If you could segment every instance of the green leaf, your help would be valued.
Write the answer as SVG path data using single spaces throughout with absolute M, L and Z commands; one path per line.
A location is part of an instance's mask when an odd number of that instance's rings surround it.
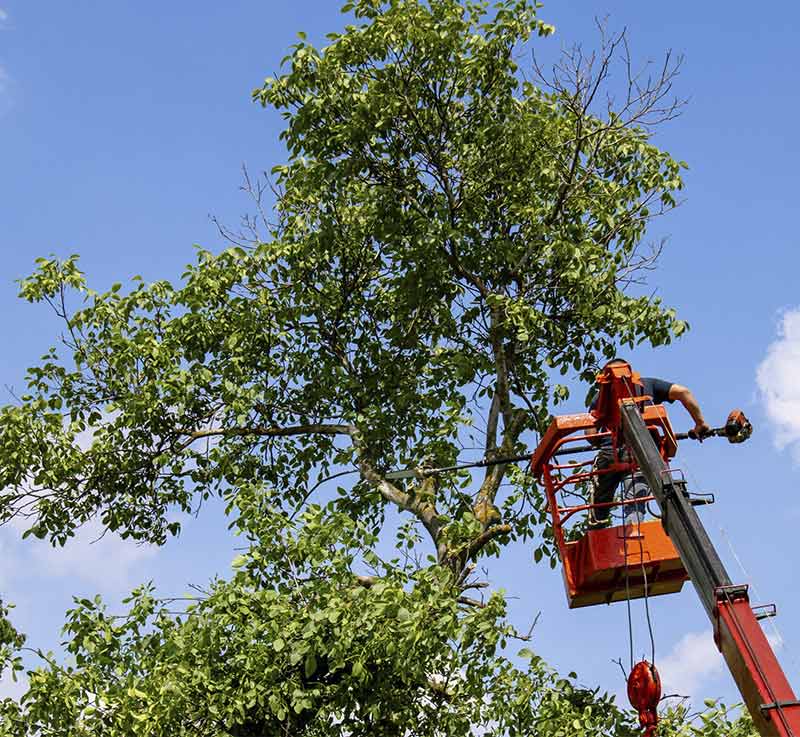
M 305 676 L 308 678 L 312 676 L 316 672 L 317 666 L 317 661 L 315 656 L 313 653 L 309 653 L 306 655 L 304 668 L 305 672 Z
M 282 63 L 252 95 L 283 128 L 277 140 L 283 160 L 259 162 L 275 182 L 246 181 L 262 210 L 232 242 L 210 251 L 198 247 L 182 274 L 149 283 L 139 278 L 92 291 L 74 256 L 41 258 L 19 288 L 22 300 L 55 304 L 63 324 L 45 340 L 19 400 L 0 408 L 0 474 L 4 481 L 2 521 L 24 520 L 28 533 L 61 547 L 90 520 L 130 541 L 163 545 L 187 513 L 223 514 L 245 550 L 184 609 L 141 586 L 111 616 L 101 600 L 78 600 L 66 617 L 65 652 L 32 665 L 26 699 L 0 703 L 0 737 L 28 734 L 184 734 L 189 724 L 228 733 L 351 735 L 355 731 L 526 734 L 635 734 L 635 719 L 598 692 L 560 678 L 529 650 L 519 651 L 525 668 L 503 654 L 513 632 L 503 592 L 488 593 L 480 608 L 463 595 L 488 555 L 506 558 L 510 541 L 530 541 L 534 561 L 558 565 L 541 488 L 516 467 L 491 469 L 490 499 L 475 505 L 484 470 L 430 475 L 424 469 L 521 451 L 533 431 L 543 429 L 578 379 L 591 382 L 597 365 L 626 345 L 666 345 L 689 327 L 659 300 L 628 291 L 650 218 L 675 204 L 682 164 L 659 149 L 628 108 L 600 85 L 595 100 L 610 100 L 599 115 L 581 105 L 591 69 L 543 83 L 529 64 L 531 46 L 552 31 L 534 0 L 350 0 L 342 9 L 353 16 L 318 49 L 301 32 Z M 0 619 L 0 666 L 18 667 L 24 640 L 4 615 Z M 732 729 L 723 710 L 705 714 L 704 737 L 746 737 L 746 721 Z M 664 734 L 684 734 L 695 728 L 678 706 L 664 714 Z M 412 479 L 385 479 L 396 468 L 419 469 Z M 511 534 L 482 537 L 498 522 L 511 525 Z

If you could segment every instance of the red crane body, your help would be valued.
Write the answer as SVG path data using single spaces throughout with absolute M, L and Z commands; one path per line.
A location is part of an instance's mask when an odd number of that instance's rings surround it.
M 561 558 L 568 601 L 570 608 L 679 591 L 685 580 L 690 579 L 713 625 L 715 642 L 723 655 L 760 734 L 766 737 L 800 737 L 800 705 L 750 605 L 747 585 L 732 583 L 696 512 L 685 483 L 668 464 L 678 446 L 665 409 L 644 396 L 639 376 L 624 362 L 616 362 L 606 367 L 598 378 L 600 392 L 593 412 L 555 417 L 531 458 L 531 471 L 545 486 L 555 540 Z M 565 490 L 588 483 L 600 472 L 640 472 L 650 490 L 651 496 L 606 504 L 613 507 L 653 500 L 660 506 L 662 520 L 642 523 L 639 528 L 617 527 L 590 531 L 570 541 L 570 522 L 576 514 L 599 504 L 558 505 Z M 590 460 L 562 463 L 559 456 L 588 450 L 586 445 L 575 447 L 576 441 L 598 442 L 600 438 L 610 438 L 615 458 L 611 468 L 597 472 Z M 727 434 L 731 442 L 741 442 L 742 433 L 730 428 Z M 654 734 L 656 724 L 648 722 L 646 735 Z

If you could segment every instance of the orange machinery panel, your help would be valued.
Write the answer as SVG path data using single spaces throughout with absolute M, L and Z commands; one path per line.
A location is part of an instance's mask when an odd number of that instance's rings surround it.
M 648 596 L 674 593 L 680 591 L 688 575 L 673 544 L 665 532 L 659 520 L 642 522 L 635 533 L 629 532 L 626 538 L 622 526 L 589 531 L 579 540 L 567 543 L 563 571 L 569 606 L 574 608 L 643 597 L 646 583 Z

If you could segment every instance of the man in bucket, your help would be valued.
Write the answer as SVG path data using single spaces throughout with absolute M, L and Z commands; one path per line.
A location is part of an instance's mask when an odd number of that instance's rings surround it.
M 671 403 L 677 400 L 682 404 L 694 422 L 693 434 L 701 439 L 711 431 L 709 425 L 705 422 L 701 408 L 691 391 L 685 386 L 653 377 L 641 377 L 641 395 L 651 396 L 653 404 Z M 612 502 L 619 482 L 623 482 L 623 499 L 631 499 L 649 495 L 649 490 L 643 477 L 639 472 L 613 472 L 592 476 L 590 504 L 600 504 Z M 599 449 L 594 461 L 594 470 L 602 470 L 609 467 L 614 461 L 611 439 L 606 437 L 595 442 Z M 610 522 L 610 507 L 590 508 L 588 526 L 589 530 L 605 528 Z M 625 507 L 625 525 L 635 525 L 642 521 L 645 509 L 645 503 L 630 504 Z M 628 364 L 624 359 L 615 358 L 602 368 L 617 364 Z M 589 409 L 595 410 L 597 400 L 596 396 Z

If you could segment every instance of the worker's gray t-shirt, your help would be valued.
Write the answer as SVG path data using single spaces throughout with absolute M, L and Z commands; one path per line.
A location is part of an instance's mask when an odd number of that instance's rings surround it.
M 649 377 L 642 377 L 641 380 L 643 389 L 642 395 L 651 396 L 654 404 L 661 404 L 665 402 L 673 402 L 669 398 L 669 393 L 674 383 L 657 378 Z M 596 395 L 590 406 L 589 410 L 594 410 L 597 403 L 597 397 Z
M 657 378 L 649 377 L 642 377 L 642 395 L 652 397 L 652 404 L 660 404 L 674 401 L 669 398 L 669 393 L 674 383 Z M 610 437 L 602 437 L 591 442 L 599 448 L 606 448 L 612 446 L 612 442 Z M 594 410 L 597 403 L 597 397 L 596 395 L 590 406 L 589 410 Z

